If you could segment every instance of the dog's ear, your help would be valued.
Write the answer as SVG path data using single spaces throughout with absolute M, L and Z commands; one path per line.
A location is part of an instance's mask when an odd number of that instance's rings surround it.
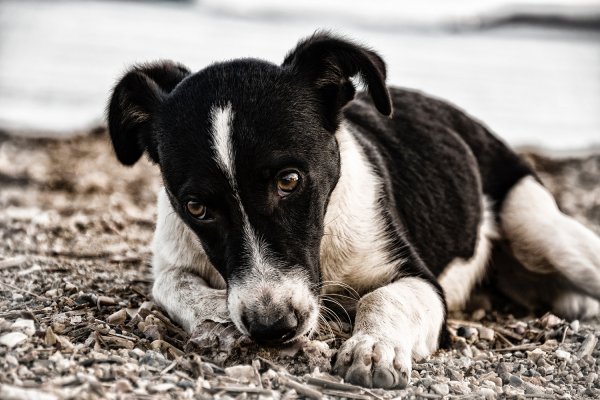
M 325 128 L 334 132 L 338 127 L 342 107 L 355 97 L 355 88 L 350 78 L 358 75 L 366 86 L 378 111 L 384 115 L 388 116 L 392 115 L 392 106 L 390 96 L 385 83 L 386 73 L 386 66 L 381 57 L 373 51 L 350 41 L 336 37 L 328 33 L 321 32 L 301 41 L 286 57 L 282 66 L 290 68 L 309 82 L 317 92 L 323 107 L 322 111 L 325 118 Z
M 132 165 L 136 163 L 145 151 L 153 162 L 159 163 L 154 134 L 152 130 L 152 121 L 155 112 L 169 92 L 190 73 L 188 69 L 171 61 L 160 61 L 153 63 L 145 64 L 132 67 L 123 77 L 114 88 L 108 107 L 108 124 L 110 135 L 117 158 L 123 165 Z

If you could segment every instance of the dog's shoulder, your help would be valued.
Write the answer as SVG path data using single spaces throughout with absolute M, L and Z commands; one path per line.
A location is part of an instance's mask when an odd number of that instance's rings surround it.
M 358 139 L 384 185 L 383 198 L 379 201 L 391 210 L 388 224 L 399 226 L 433 272 L 438 275 L 455 257 L 470 259 L 475 251 L 478 228 L 482 219 L 482 196 L 481 179 L 476 157 L 469 145 L 454 128 L 452 111 L 445 108 L 444 104 L 417 92 L 391 88 L 391 93 L 394 105 L 394 114 L 391 119 L 377 115 L 367 97 L 359 94 L 356 99 L 345 111 L 346 120 L 353 127 Z

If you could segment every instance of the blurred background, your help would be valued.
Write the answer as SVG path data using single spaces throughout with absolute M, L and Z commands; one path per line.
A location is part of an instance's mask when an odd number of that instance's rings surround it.
M 367 44 L 382 54 L 388 63 L 390 84 L 415 88 L 449 100 L 483 121 L 511 144 L 535 146 L 557 152 L 596 148 L 600 145 L 600 0 L 376 0 L 366 1 L 332 0 L 302 0 L 58 1 L 0 0 L 0 130 L 30 136 L 66 136 L 102 125 L 105 105 L 115 80 L 133 63 L 166 58 L 185 63 L 191 70 L 198 70 L 215 61 L 243 57 L 257 57 L 280 63 L 299 38 L 309 35 L 317 29 L 329 29 Z

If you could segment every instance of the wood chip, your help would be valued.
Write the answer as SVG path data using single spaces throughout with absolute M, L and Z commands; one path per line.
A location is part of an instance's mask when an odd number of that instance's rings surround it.
M 598 339 L 593 333 L 591 333 L 587 335 L 585 339 L 581 345 L 577 354 L 578 358 L 582 358 L 586 356 L 591 355 L 596 346 Z
M 127 311 L 126 309 L 122 309 L 112 314 L 107 317 L 107 322 L 113 325 L 121 325 L 125 323 L 127 316 Z
M 2 260 L 0 260 L 0 271 L 2 270 L 6 270 L 14 268 L 19 267 L 26 262 L 27 262 L 27 257 L 25 256 L 18 256 L 16 257 L 9 258 Z
M 52 328 L 52 327 L 49 326 L 46 330 L 45 335 L 45 344 L 51 346 L 55 345 L 57 341 L 57 338 Z
M 323 395 L 317 390 L 305 384 L 300 383 L 293 380 L 287 377 L 283 376 L 279 376 L 278 379 L 281 384 L 295 390 L 299 394 L 308 398 L 319 400 L 323 398 Z

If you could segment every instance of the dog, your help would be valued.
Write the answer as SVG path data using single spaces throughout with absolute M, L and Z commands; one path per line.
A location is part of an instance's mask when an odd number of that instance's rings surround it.
M 154 300 L 189 333 L 201 333 L 206 322 L 235 325 L 238 331 L 261 344 L 286 344 L 316 331 L 324 301 L 353 314 L 353 335 L 339 349 L 333 370 L 347 381 L 367 387 L 402 388 L 409 383 L 412 360 L 426 357 L 448 341 L 446 312 L 464 307 L 473 288 L 485 277 L 493 248 L 504 248 L 527 272 L 539 276 L 558 276 L 550 308 L 572 318 L 597 314 L 600 295 L 600 238 L 558 209 L 556 202 L 527 163 L 482 124 L 450 104 L 415 91 L 386 86 L 386 64 L 372 49 L 327 32 L 318 32 L 298 43 L 280 65 L 256 59 L 241 59 L 213 64 L 195 73 L 175 62 L 163 61 L 134 66 L 116 83 L 108 107 L 108 127 L 116 156 L 123 165 L 134 165 L 144 153 L 160 167 L 164 185 L 158 194 L 158 214 L 153 244 Z M 534 298 L 541 290 L 533 279 L 528 289 Z M 357 93 L 356 84 L 362 83 L 366 91 Z

